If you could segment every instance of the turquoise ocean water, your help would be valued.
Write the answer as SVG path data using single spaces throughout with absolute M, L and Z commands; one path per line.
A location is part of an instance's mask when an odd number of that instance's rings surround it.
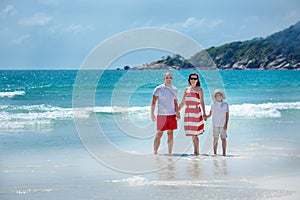
M 0 71 L 0 199 L 172 199 L 192 198 L 197 199 L 259 199 L 294 195 L 294 191 L 287 189 L 273 190 L 266 185 L 262 188 L 257 180 L 261 178 L 273 178 L 275 174 L 282 176 L 291 176 L 299 173 L 300 155 L 299 141 L 300 117 L 300 71 L 197 71 L 201 77 L 207 112 L 211 103 L 210 93 L 219 88 L 225 90 L 230 109 L 230 118 L 228 134 L 228 157 L 212 156 L 211 148 L 212 143 L 210 118 L 205 124 L 205 134 L 200 137 L 201 156 L 191 156 L 190 138 L 183 136 L 182 121 L 178 121 L 179 127 L 175 134 L 174 155 L 166 156 L 166 137 L 162 138 L 159 156 L 152 155 L 153 140 L 155 133 L 155 125 L 150 119 L 149 114 L 153 88 L 163 82 L 162 78 L 165 71 L 84 71 L 60 70 L 41 71 L 37 70 L 17 71 Z M 178 88 L 180 100 L 187 83 L 187 77 L 192 71 L 173 71 L 173 84 Z M 96 123 L 89 124 L 95 117 Z

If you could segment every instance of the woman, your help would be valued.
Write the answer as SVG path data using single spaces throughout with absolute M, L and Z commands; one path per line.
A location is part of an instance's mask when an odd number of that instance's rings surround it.
M 204 101 L 203 91 L 201 87 L 200 86 L 200 82 L 199 77 L 197 73 L 191 73 L 188 80 L 190 87 L 185 88 L 184 94 L 181 102 L 179 106 L 179 111 L 181 110 L 184 105 L 186 105 L 184 117 L 184 128 L 186 136 L 191 136 L 193 141 L 194 149 L 194 154 L 198 155 L 199 153 L 199 141 L 198 136 L 204 133 L 204 126 L 203 119 L 206 119 L 206 114 L 205 110 Z M 202 116 L 202 111 L 200 110 L 203 110 L 203 114 Z

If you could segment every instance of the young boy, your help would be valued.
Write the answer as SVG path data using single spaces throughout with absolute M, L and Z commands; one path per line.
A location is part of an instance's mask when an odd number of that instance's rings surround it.
M 223 156 L 226 156 L 226 146 L 227 140 L 226 142 L 227 134 L 227 129 L 229 118 L 229 105 L 225 102 L 224 101 L 226 98 L 225 93 L 221 90 L 216 90 L 212 95 L 213 104 L 211 105 L 211 109 L 209 115 L 206 115 L 208 119 L 211 115 L 212 117 L 213 132 L 214 142 L 213 149 L 214 147 L 214 152 L 215 156 L 217 154 L 218 142 L 219 137 L 221 137 L 222 143 Z

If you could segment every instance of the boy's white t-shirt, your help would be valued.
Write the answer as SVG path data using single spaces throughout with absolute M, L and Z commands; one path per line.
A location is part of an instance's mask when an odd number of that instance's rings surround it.
M 219 102 L 215 101 L 211 106 L 211 111 L 213 112 L 212 117 L 212 122 L 214 127 L 224 127 L 226 120 L 226 112 L 229 112 L 229 105 L 225 102 Z
M 178 93 L 178 91 L 176 87 L 172 86 L 166 86 L 165 84 L 161 84 L 154 89 L 153 94 L 154 96 L 158 96 L 158 110 L 157 114 L 160 115 L 174 115 L 176 114 L 175 109 L 174 100 L 177 99 Z

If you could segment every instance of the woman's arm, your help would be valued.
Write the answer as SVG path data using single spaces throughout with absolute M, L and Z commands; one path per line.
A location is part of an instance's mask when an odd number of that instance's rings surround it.
M 207 118 L 211 117 L 212 113 L 212 110 L 210 110 L 209 114 L 205 117 Z
M 204 102 L 204 98 L 203 91 L 201 87 L 200 86 L 198 91 L 200 99 L 200 104 L 202 108 L 203 113 L 203 117 L 205 121 L 207 117 L 206 115 L 206 112 Z

